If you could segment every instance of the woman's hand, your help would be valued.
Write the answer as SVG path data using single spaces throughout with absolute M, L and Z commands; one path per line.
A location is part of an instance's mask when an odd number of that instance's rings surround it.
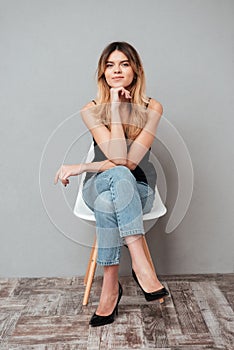
M 121 102 L 121 97 L 127 99 L 131 99 L 131 96 L 129 91 L 123 87 L 119 87 L 115 88 L 111 88 L 110 90 L 110 94 L 111 102 Z
M 69 182 L 68 177 L 73 176 L 79 175 L 84 172 L 84 169 L 83 164 L 78 164 L 74 165 L 62 165 L 57 172 L 55 178 L 54 177 L 54 182 L 56 185 L 59 179 L 63 184 L 65 186 L 70 183 Z

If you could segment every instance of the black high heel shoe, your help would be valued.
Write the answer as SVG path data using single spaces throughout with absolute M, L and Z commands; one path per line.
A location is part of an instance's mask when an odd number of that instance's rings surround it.
M 92 327 L 102 326 L 108 324 L 113 323 L 115 319 L 115 314 L 118 315 L 118 305 L 122 296 L 123 290 L 121 285 L 119 282 L 119 293 L 117 302 L 113 311 L 110 315 L 104 316 L 96 315 L 98 314 L 94 313 L 89 323 Z
M 132 271 L 132 275 L 134 279 L 138 285 L 141 289 L 144 294 L 146 301 L 151 301 L 158 300 L 159 298 L 160 303 L 163 303 L 164 301 L 164 297 L 169 295 L 169 293 L 165 287 L 162 288 L 154 292 L 150 292 L 150 293 L 144 291 L 140 284 L 134 271 L 133 269 Z

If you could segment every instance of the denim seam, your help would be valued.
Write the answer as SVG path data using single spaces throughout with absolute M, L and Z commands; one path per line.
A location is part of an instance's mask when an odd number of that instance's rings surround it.
M 115 209 L 116 216 L 119 228 L 120 231 L 121 223 L 121 219 L 119 215 L 119 213 L 117 209 L 115 200 L 116 198 L 115 199 L 115 194 L 113 188 L 113 180 L 111 176 L 109 176 L 110 191 L 113 199 L 113 202 Z

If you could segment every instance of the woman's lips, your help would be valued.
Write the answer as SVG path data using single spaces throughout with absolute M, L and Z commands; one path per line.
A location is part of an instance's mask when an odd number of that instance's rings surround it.
M 111 79 L 116 80 L 123 79 L 125 77 L 114 77 Z

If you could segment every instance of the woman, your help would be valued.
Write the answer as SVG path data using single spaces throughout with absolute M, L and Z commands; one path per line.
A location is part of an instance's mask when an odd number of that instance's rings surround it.
M 55 178 L 55 184 L 59 179 L 66 186 L 69 182 L 68 177 L 87 172 L 83 188 L 83 199 L 95 215 L 98 247 L 98 256 L 97 263 L 103 266 L 104 272 L 100 301 L 97 309 L 90 321 L 91 326 L 99 326 L 113 322 L 118 310 L 118 305 L 122 295 L 122 288 L 118 280 L 118 274 L 121 246 L 124 242 L 128 246 L 132 261 L 132 273 L 135 280 L 142 290 L 147 301 L 156 300 L 168 295 L 168 292 L 160 282 L 151 267 L 144 252 L 142 241 L 142 236 L 144 232 L 142 215 L 150 211 L 153 205 L 156 174 L 154 167 L 149 161 L 149 153 L 163 109 L 161 104 L 153 98 L 147 98 L 145 94 L 145 77 L 141 60 L 136 50 L 129 44 L 125 42 L 113 42 L 106 47 L 100 56 L 97 73 L 98 91 L 97 98 L 83 107 L 81 113 L 83 120 L 92 134 L 95 147 L 95 157 L 92 163 L 86 163 L 74 165 L 63 165 L 58 171 Z

